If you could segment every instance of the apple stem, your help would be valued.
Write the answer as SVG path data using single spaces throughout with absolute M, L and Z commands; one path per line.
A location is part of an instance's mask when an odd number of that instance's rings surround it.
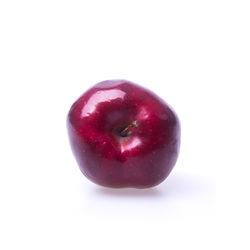
M 126 137 L 132 133 L 132 129 L 135 127 L 138 127 L 138 123 L 137 121 L 133 121 L 135 122 L 131 122 L 133 123 L 129 125 L 124 129 L 120 132 L 120 134 L 122 137 Z

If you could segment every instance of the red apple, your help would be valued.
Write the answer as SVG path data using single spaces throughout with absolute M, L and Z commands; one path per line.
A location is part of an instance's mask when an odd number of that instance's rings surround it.
M 68 129 L 71 146 L 82 173 L 89 179 L 95 183 L 104 186 L 116 188 L 125 187 L 145 188 L 154 186 L 162 182 L 170 173 L 177 160 L 180 142 L 180 127 L 178 119 L 174 111 L 165 102 L 150 91 L 138 85 L 126 80 L 109 80 L 98 83 L 81 96 L 72 106 L 68 115 Z

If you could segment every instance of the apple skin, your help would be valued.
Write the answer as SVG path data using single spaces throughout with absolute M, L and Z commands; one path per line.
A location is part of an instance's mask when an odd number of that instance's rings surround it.
M 178 157 L 180 141 L 180 126 L 178 118 L 172 108 L 152 92 L 136 84 L 126 80 L 106 80 L 95 85 L 82 95 L 72 106 L 68 114 L 67 124 L 71 147 L 81 171 L 88 179 L 97 184 L 108 187 L 117 188 L 127 187 L 140 188 L 147 188 L 157 185 L 166 179 L 174 166 Z

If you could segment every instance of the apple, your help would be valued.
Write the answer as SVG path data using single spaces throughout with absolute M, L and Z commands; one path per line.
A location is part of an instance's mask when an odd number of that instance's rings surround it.
M 178 156 L 180 141 L 180 125 L 177 116 L 171 107 L 149 90 L 127 80 L 106 80 L 95 85 L 82 95 L 72 106 L 68 114 L 67 121 L 68 131 L 72 150 L 75 156 L 81 171 L 88 179 L 97 184 L 108 187 L 117 188 L 127 187 L 142 188 L 147 188 L 157 185 L 167 178 L 175 164 Z

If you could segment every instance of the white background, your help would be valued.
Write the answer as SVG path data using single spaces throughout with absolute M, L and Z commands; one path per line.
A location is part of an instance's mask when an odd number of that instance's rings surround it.
M 4 250 L 13 249 L 119 249 L 211 249 L 217 248 L 249 249 L 249 167 L 250 92 L 248 88 L 250 81 L 250 14 L 249 1 L 191 0 L 160 1 L 118 0 L 65 1 L 61 0 L 23 1 L 1 0 L 0 5 L 0 208 L 0 248 Z M 77 97 L 92 85 L 100 81 L 115 78 L 127 79 L 138 83 L 152 90 L 166 100 L 178 113 L 182 126 L 182 141 L 180 157 L 173 171 L 167 180 L 156 188 L 145 190 L 117 190 L 101 188 L 89 182 L 80 172 L 69 147 L 65 121 L 68 110 Z

